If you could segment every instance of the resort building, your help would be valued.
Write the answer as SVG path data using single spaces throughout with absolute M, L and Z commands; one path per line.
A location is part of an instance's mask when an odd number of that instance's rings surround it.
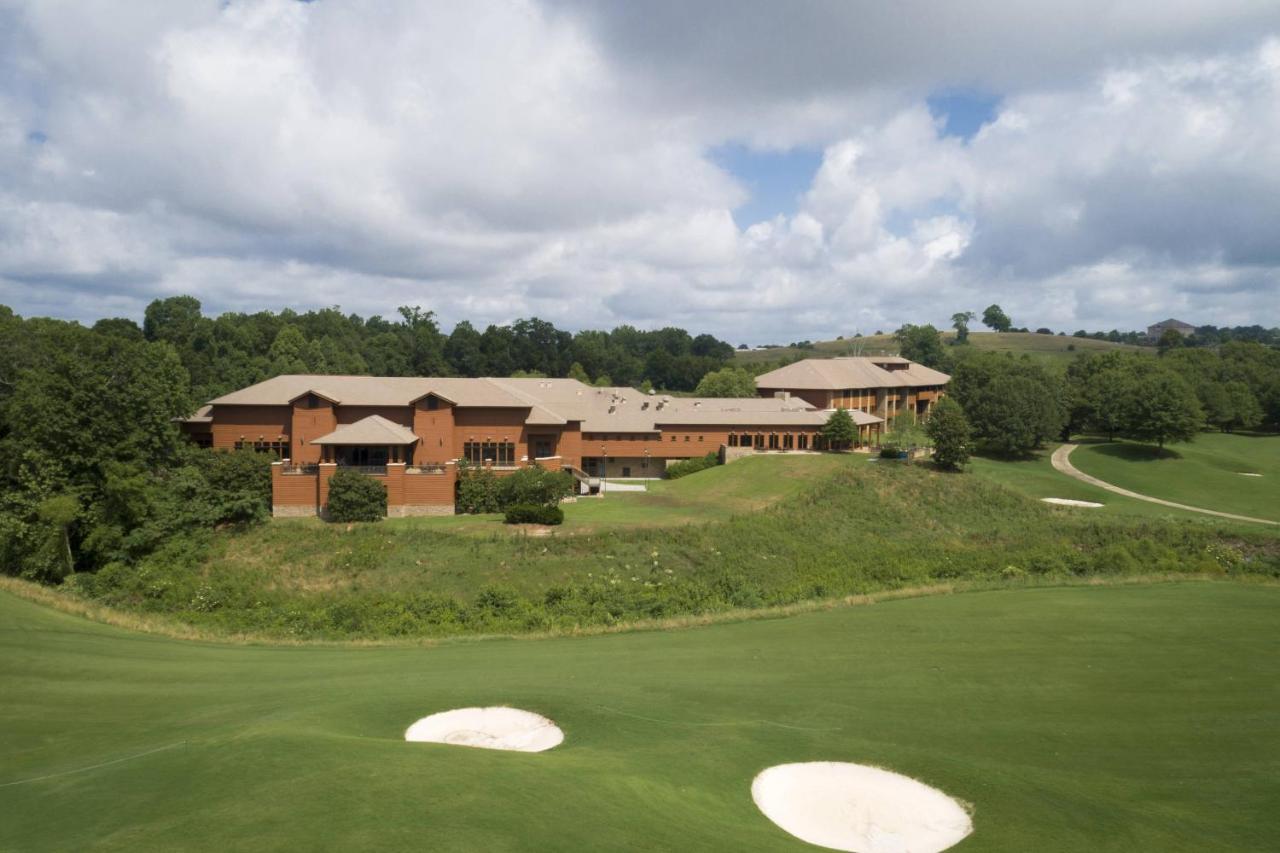
M 1153 341 L 1158 341 L 1165 332 L 1171 330 L 1176 332 L 1184 337 L 1190 337 L 1195 331 L 1196 327 L 1192 325 L 1176 319 L 1171 318 L 1151 325 L 1147 328 L 1147 338 Z
M 584 491 L 597 487 L 601 478 L 655 478 L 663 476 L 667 463 L 720 451 L 729 458 L 757 452 L 801 452 L 822 449 L 821 430 L 834 406 L 848 407 L 859 429 L 858 445 L 877 444 L 885 417 L 840 397 L 814 404 L 807 394 L 784 391 L 755 398 L 691 398 L 642 393 L 627 387 L 596 388 L 571 379 L 449 378 L 282 375 L 215 399 L 180 424 L 183 432 L 200 445 L 215 448 L 248 448 L 274 452 L 281 458 L 273 467 L 273 509 L 276 516 L 323 514 L 327 505 L 328 479 L 340 466 L 352 467 L 385 480 L 389 515 L 452 514 L 459 466 L 483 466 L 502 474 L 530 464 L 573 473 Z M 899 373 L 886 372 L 897 394 Z M 905 361 L 906 369 L 924 370 Z
M 785 366 L 756 378 L 759 395 L 768 397 L 787 396 L 801 399 L 819 409 L 842 408 L 875 416 L 890 423 L 901 414 L 907 413 L 919 420 L 926 420 L 950 379 L 948 375 L 900 357 L 846 357 L 826 359 L 808 359 Z

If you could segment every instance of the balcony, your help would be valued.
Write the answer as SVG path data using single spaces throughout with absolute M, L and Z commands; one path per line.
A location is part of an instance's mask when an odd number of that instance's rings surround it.
M 289 463 L 287 462 L 282 465 L 281 473 L 285 475 L 314 475 L 318 473 L 319 468 L 318 463 Z

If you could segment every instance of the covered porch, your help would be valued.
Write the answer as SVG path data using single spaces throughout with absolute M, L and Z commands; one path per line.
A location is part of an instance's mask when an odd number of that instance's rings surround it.
M 405 464 L 412 460 L 413 445 L 420 440 L 411 430 L 378 415 L 372 415 L 354 423 L 342 426 L 332 432 L 312 441 L 322 449 L 321 462 L 359 470 L 363 473 L 386 476 L 388 464 Z

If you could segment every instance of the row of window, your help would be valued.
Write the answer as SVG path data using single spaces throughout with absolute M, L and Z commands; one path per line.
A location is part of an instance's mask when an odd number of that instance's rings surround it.
M 285 458 L 288 454 L 289 445 L 287 441 L 273 441 L 269 442 L 263 441 L 236 441 L 233 447 L 237 450 L 251 449 L 257 452 L 270 452 L 275 454 L 279 458 Z
M 619 434 L 583 433 L 583 440 L 588 442 L 597 441 L 603 442 L 610 441 L 635 440 L 660 440 L 660 435 L 655 433 Z
M 465 442 L 463 446 L 463 458 L 473 464 L 515 465 L 515 444 L 510 442 L 497 442 L 485 441 L 483 442 Z
M 808 450 L 810 445 L 810 435 L 803 433 L 797 435 L 789 433 L 780 434 L 772 433 L 768 435 L 756 434 L 744 434 L 740 435 L 732 433 L 728 435 L 728 447 L 749 447 L 759 449 L 784 450 Z

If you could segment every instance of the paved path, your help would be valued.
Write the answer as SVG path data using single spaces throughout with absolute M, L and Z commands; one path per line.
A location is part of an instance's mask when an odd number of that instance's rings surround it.
M 1062 445 L 1053 452 L 1051 459 L 1053 467 L 1060 472 L 1081 481 L 1113 493 L 1135 499 L 1178 509 L 1235 520 L 1273 525 L 1280 525 L 1278 521 L 1258 518 L 1206 509 L 1173 502 L 1137 493 L 1114 485 L 1098 479 L 1082 472 L 1073 466 L 1069 459 L 1070 454 L 1078 447 L 1074 444 L 1068 443 Z

